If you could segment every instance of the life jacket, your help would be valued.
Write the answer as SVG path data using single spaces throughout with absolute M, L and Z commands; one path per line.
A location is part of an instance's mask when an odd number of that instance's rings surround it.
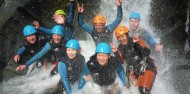
M 63 57 L 64 57 L 66 53 L 66 49 L 65 44 L 66 42 L 63 40 L 59 41 L 61 42 L 57 44 L 52 40 L 54 39 L 50 40 L 50 42 L 49 42 L 51 46 L 51 53 L 53 54 L 55 61 L 57 61 Z
M 28 57 L 32 57 L 33 56 L 42 49 L 42 48 L 46 43 L 47 41 L 48 40 L 43 37 L 39 36 L 36 35 L 37 39 L 35 43 L 33 44 L 31 44 L 28 42 L 25 43 L 26 50 L 24 55 L 26 55 Z
M 130 39 L 129 38 L 128 43 L 127 45 L 121 45 L 121 43 L 118 47 L 122 57 L 125 59 L 127 64 L 131 66 L 137 65 L 139 61 L 140 62 L 143 58 L 140 56 L 139 55 L 137 51 L 135 51 L 134 44 L 132 41 L 132 39 Z
M 140 74 L 141 74 L 141 70 L 142 64 L 140 62 L 144 60 L 144 58 L 150 55 L 150 49 L 148 49 L 148 48 L 143 40 L 141 40 L 137 43 L 133 43 L 132 40 L 132 38 L 128 38 L 128 44 L 126 45 L 121 45 L 120 43 L 119 47 L 118 47 L 121 54 L 121 57 L 125 58 L 127 65 L 128 63 L 128 69 L 130 69 L 126 72 L 128 72 L 132 71 L 133 73 L 136 77 L 137 79 Z
M 62 58 L 61 60 L 66 66 L 67 70 L 68 82 L 69 80 L 70 84 L 73 84 L 80 79 L 83 69 L 85 63 L 85 59 L 81 54 L 77 54 L 77 56 L 73 59 L 72 60 L 67 57 L 67 56 Z
M 116 78 L 116 71 L 119 65 L 119 64 L 116 58 L 112 56 L 110 57 L 108 62 L 107 64 L 103 66 L 99 64 L 96 58 L 96 55 L 95 55 L 93 56 L 92 56 L 90 60 L 87 63 L 87 67 L 88 67 L 90 71 L 94 82 L 101 86 L 106 86 L 110 85 L 114 83 Z
M 105 42 L 108 43 L 112 42 L 113 36 L 112 37 L 112 32 L 110 32 L 110 31 L 107 27 L 107 25 L 102 32 L 98 32 L 94 29 L 96 28 L 94 28 L 91 34 L 92 37 L 96 45 L 101 42 Z

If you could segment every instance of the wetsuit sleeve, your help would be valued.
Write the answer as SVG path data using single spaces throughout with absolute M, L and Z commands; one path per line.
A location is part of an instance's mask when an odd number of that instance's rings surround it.
M 63 84 L 65 91 L 66 89 L 66 94 L 72 94 L 70 83 L 69 83 L 67 75 L 67 70 L 66 66 L 63 62 L 59 62 L 58 65 L 58 73 L 60 74 L 61 80 Z
M 153 47 L 157 44 L 158 44 L 150 34 L 149 32 L 146 32 L 146 36 L 145 39 L 148 44 L 152 47 Z
M 73 24 L 74 14 L 74 1 L 71 1 L 70 4 L 70 10 L 68 18 L 68 22 L 71 24 Z
M 83 71 L 79 81 L 78 90 L 82 89 L 86 83 L 85 79 L 82 77 L 85 75 L 91 74 L 90 73 L 89 69 L 88 69 L 86 64 L 84 63 Z
M 120 63 L 117 69 L 117 73 L 123 85 L 127 85 L 126 77 L 124 68 L 123 67 Z
M 117 14 L 117 18 L 115 19 L 113 23 L 108 25 L 108 30 L 109 28 L 110 32 L 113 32 L 116 27 L 120 24 L 123 16 L 122 10 L 122 6 L 118 6 Z
M 28 61 L 26 62 L 26 66 L 28 66 L 32 64 L 36 61 L 43 57 L 51 48 L 50 44 L 48 43 L 46 43 L 46 44 L 41 51 L 40 51 Z
M 19 49 L 16 54 L 19 55 L 21 55 L 26 49 L 26 47 L 25 46 L 21 46 L 23 47 Z
M 115 58 L 119 61 L 117 62 L 123 63 L 124 61 L 124 59 L 120 51 L 119 52 L 119 48 L 117 52 L 114 52 Z
M 83 21 L 82 14 L 80 12 L 78 15 L 78 20 L 79 26 L 87 32 L 91 34 L 93 30 L 93 26 L 88 25 L 87 23 Z
M 50 36 L 52 35 L 51 30 L 52 29 L 48 29 L 44 27 L 40 27 L 39 30 L 45 33 Z

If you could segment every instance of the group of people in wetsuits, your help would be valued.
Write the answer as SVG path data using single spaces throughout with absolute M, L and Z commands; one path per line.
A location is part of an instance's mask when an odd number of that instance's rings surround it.
M 151 88 L 157 73 L 157 70 L 153 59 L 149 56 L 151 52 L 149 47 L 154 47 L 158 51 L 162 50 L 163 46 L 156 42 L 152 36 L 145 30 L 139 26 L 140 20 L 140 14 L 136 12 L 132 12 L 129 17 L 130 25 L 129 23 L 129 28 L 119 25 L 122 20 L 123 15 L 122 10 L 122 0 L 115 0 L 117 7 L 117 16 L 115 20 L 109 25 L 105 26 L 106 22 L 106 18 L 102 15 L 97 15 L 93 20 L 93 26 L 89 25 L 83 21 L 83 16 L 84 8 L 82 4 L 82 6 L 78 5 L 78 20 L 79 26 L 91 35 L 96 45 L 95 54 L 90 57 L 89 61 L 86 62 L 84 56 L 80 52 L 80 45 L 78 41 L 73 36 L 73 32 L 75 31 L 73 27 L 74 11 L 75 5 L 74 0 L 70 0 L 70 12 L 67 18 L 66 13 L 62 10 L 58 10 L 54 13 L 53 18 L 57 24 L 53 28 L 49 29 L 44 27 L 41 27 L 37 20 L 33 22 L 34 26 L 30 25 L 26 25 L 23 30 L 23 34 L 26 40 L 26 42 L 17 52 L 13 59 L 19 66 L 15 69 L 18 71 L 26 69 L 33 65 L 43 66 L 43 62 L 39 64 L 38 61 L 42 61 L 48 58 L 53 57 L 52 64 L 53 62 L 53 68 L 50 74 L 53 75 L 57 73 L 59 74 L 61 78 L 58 84 L 61 89 L 56 89 L 55 94 L 62 94 L 64 90 L 65 94 L 72 94 L 72 85 L 78 83 L 78 90 L 82 90 L 86 82 L 92 79 L 94 83 L 98 84 L 101 87 L 106 88 L 102 90 L 106 94 L 118 94 L 118 90 L 113 90 L 112 86 L 116 86 L 116 76 L 118 75 L 122 83 L 123 87 L 128 88 L 135 83 L 129 83 L 136 79 L 135 85 L 137 85 L 139 90 L 140 94 L 150 94 Z M 120 45 L 117 48 L 112 42 L 112 37 L 114 33 Z M 38 34 L 37 29 L 47 34 L 49 37 L 44 37 Z M 124 67 L 127 67 L 125 72 Z

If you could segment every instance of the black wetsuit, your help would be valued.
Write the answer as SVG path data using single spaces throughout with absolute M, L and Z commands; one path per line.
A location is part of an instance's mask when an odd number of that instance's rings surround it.
M 131 38 L 128 38 L 128 43 L 129 44 L 125 45 L 120 44 L 118 48 L 119 48 L 119 50 L 126 61 L 127 65 L 128 64 L 126 69 L 126 74 L 130 74 L 128 73 L 132 72 L 134 76 L 135 76 L 137 80 L 139 76 L 142 75 L 145 70 L 149 70 L 153 71 L 154 73 L 155 74 L 156 74 L 156 68 L 154 64 L 154 60 L 153 59 L 149 57 L 150 53 L 150 49 L 149 49 L 145 47 L 139 46 L 141 45 L 137 43 L 133 43 Z M 149 94 L 150 92 L 144 87 L 139 87 L 140 94 Z M 145 66 L 146 66 L 144 70 L 141 69 Z M 153 78 L 153 82 L 150 83 L 153 83 L 154 81 L 154 80 Z M 153 76 L 155 77 L 155 75 Z
M 96 58 L 97 53 L 96 55 L 95 53 L 95 55 L 93 55 L 87 63 L 87 67 L 88 67 L 92 76 L 94 82 L 101 86 L 105 86 L 112 85 L 115 81 L 116 77 L 116 73 L 117 69 L 118 68 L 120 63 L 119 62 L 121 61 L 118 61 L 119 59 L 112 56 L 109 59 L 107 64 L 103 66 L 99 64 Z
M 25 50 L 20 56 L 20 60 L 17 62 L 20 64 L 24 64 L 32 57 L 41 50 L 44 45 L 45 45 L 48 40 L 47 38 L 40 36 L 37 35 L 37 37 L 36 35 L 37 39 L 35 43 L 34 44 L 30 44 L 29 42 L 24 43 Z

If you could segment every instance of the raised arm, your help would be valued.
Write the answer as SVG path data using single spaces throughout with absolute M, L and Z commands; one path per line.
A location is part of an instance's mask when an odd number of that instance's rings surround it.
M 114 22 L 108 25 L 108 29 L 112 32 L 113 32 L 115 28 L 119 25 L 122 20 L 123 16 L 122 9 L 122 0 L 116 0 L 116 5 L 118 6 L 117 13 L 117 17 L 114 21 Z
M 51 31 L 52 30 L 44 27 L 39 27 L 39 30 L 45 33 L 50 36 L 52 35 Z
M 43 32 L 50 36 L 53 35 L 51 33 L 51 29 L 48 29 L 44 27 L 40 27 L 40 25 L 38 21 L 33 21 L 34 26 L 37 30 L 38 29 Z
M 74 16 L 74 6 L 75 8 L 74 4 L 74 0 L 70 0 L 70 9 L 68 17 L 68 22 L 71 24 L 73 24 Z
M 84 11 L 83 4 L 82 4 L 81 8 L 78 4 L 78 20 L 79 26 L 87 32 L 90 33 L 92 33 L 93 27 L 93 26 L 88 25 L 85 21 L 84 23 L 82 16 Z

